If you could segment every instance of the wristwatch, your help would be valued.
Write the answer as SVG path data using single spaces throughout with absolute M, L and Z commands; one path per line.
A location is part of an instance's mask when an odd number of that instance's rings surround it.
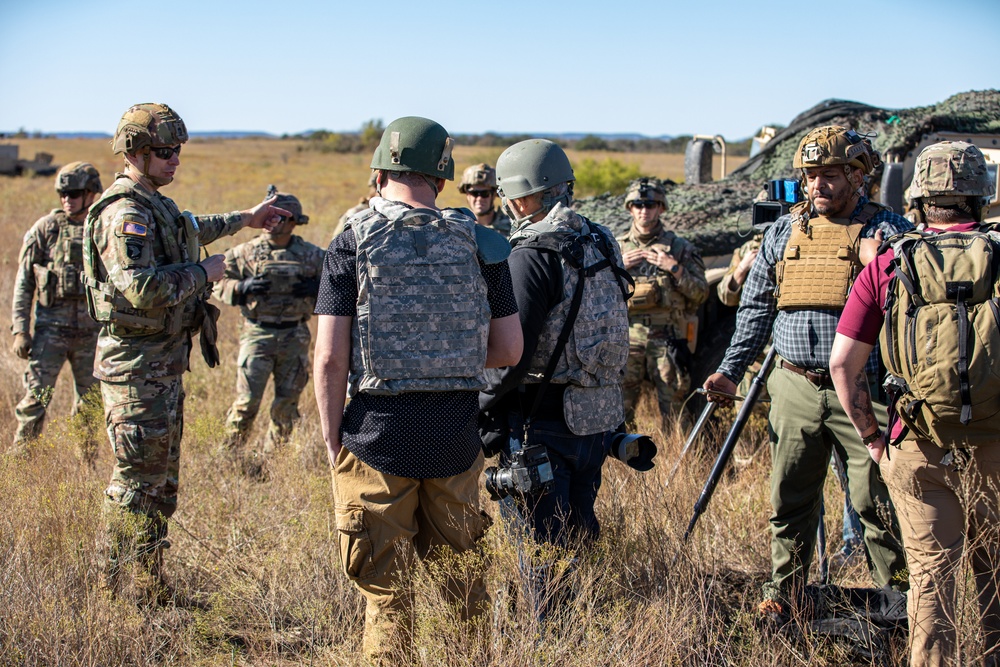
M 881 429 L 876 429 L 876 431 L 869 435 L 862 438 L 862 441 L 865 446 L 867 446 L 879 439 L 882 435 Z

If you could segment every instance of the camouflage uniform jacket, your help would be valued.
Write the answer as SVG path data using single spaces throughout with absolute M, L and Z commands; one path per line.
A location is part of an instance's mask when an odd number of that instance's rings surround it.
M 99 327 L 89 315 L 80 280 L 82 273 L 82 238 L 84 222 L 73 223 L 61 209 L 55 209 L 34 223 L 24 237 L 19 257 L 19 264 L 13 292 L 12 333 L 29 333 L 32 305 L 37 292 L 40 298 L 34 303 L 35 329 L 50 327 L 65 329 L 92 331 Z M 66 291 L 75 293 L 66 297 Z
M 325 251 L 293 234 L 286 248 L 273 247 L 270 242 L 270 234 L 264 233 L 254 239 L 231 248 L 225 252 L 226 262 L 225 277 L 213 287 L 216 298 L 229 305 L 239 305 L 244 319 L 267 323 L 303 322 L 309 319 L 315 307 L 316 296 L 294 296 L 292 290 L 296 282 L 302 278 L 318 278 L 322 272 Z M 235 291 L 239 281 L 254 276 L 267 276 L 272 278 L 271 290 L 265 295 L 251 295 L 242 303 Z
M 630 323 L 645 322 L 655 326 L 672 326 L 674 338 L 684 338 L 686 320 L 695 314 L 699 306 L 708 298 L 708 288 L 703 261 L 696 247 L 690 242 L 676 235 L 673 231 L 664 229 L 653 239 L 645 242 L 639 239 L 633 227 L 628 233 L 617 238 L 623 254 L 636 249 L 651 249 L 660 247 L 684 268 L 679 276 L 654 266 L 645 260 L 629 269 L 629 273 L 636 279 L 637 284 L 643 280 L 654 282 L 659 289 L 660 295 L 659 304 L 653 308 L 640 311 L 630 311 Z
M 760 250 L 763 234 L 755 234 L 752 238 L 737 249 L 733 254 L 730 265 L 717 286 L 718 299 L 727 306 L 735 307 L 739 305 L 743 287 L 742 283 L 735 289 L 731 289 L 730 282 L 743 258 L 755 250 Z
M 149 192 L 122 174 L 118 174 L 113 185 L 91 209 L 87 223 L 91 228 L 91 235 L 84 243 L 92 243 L 97 279 L 113 286 L 138 313 L 153 313 L 167 309 L 182 310 L 184 314 L 179 327 L 171 327 L 152 333 L 132 334 L 128 328 L 105 322 L 99 335 L 94 375 L 101 381 L 114 382 L 176 376 L 187 370 L 192 335 L 197 330 L 189 315 L 195 300 L 204 296 L 208 277 L 197 261 L 198 257 L 186 258 L 186 249 L 182 249 L 181 262 L 174 259 L 185 240 L 176 203 L 156 192 Z M 197 241 L 203 245 L 240 230 L 246 222 L 239 211 L 230 213 L 197 217 Z M 150 207 L 150 200 L 172 214 L 172 220 L 165 220 Z M 124 196 L 108 196 L 116 189 L 130 191 Z

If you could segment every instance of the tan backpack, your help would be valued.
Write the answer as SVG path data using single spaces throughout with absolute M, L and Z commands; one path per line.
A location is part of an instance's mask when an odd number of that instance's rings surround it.
M 882 356 L 891 377 L 886 384 L 901 421 L 919 437 L 928 438 L 944 448 L 959 448 L 997 442 L 1000 437 L 1000 292 L 997 284 L 1000 259 L 1000 230 L 984 226 L 976 231 L 933 233 L 914 231 L 892 238 L 889 243 L 894 250 L 893 273 L 887 292 L 885 307 L 886 318 L 880 340 Z

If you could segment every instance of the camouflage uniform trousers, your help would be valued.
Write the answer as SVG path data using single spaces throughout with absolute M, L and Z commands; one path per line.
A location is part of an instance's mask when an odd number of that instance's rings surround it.
M 155 379 L 136 379 L 129 382 L 101 382 L 108 434 L 115 458 L 110 484 L 105 492 L 104 508 L 110 539 L 108 573 L 113 582 L 121 567 L 134 560 L 158 577 L 162 548 L 166 546 L 167 521 L 176 509 L 177 501 L 180 447 L 183 430 L 184 391 L 181 376 L 169 376 Z
M 25 394 L 14 410 L 18 424 L 13 444 L 18 447 L 33 439 L 37 438 L 41 431 L 51 393 L 64 362 L 69 361 L 74 378 L 74 402 L 73 415 L 77 413 L 82 406 L 83 397 L 95 382 L 93 375 L 95 354 L 98 332 L 97 328 L 79 329 L 52 327 L 37 328 L 34 334 L 29 362 L 24 377 Z
M 237 398 L 227 413 L 226 430 L 230 444 L 244 438 L 255 420 L 269 377 L 274 376 L 274 397 L 270 411 L 271 420 L 264 452 L 268 453 L 277 445 L 288 439 L 295 424 L 300 418 L 298 407 L 299 398 L 309 379 L 309 348 L 311 337 L 308 327 L 305 323 L 286 329 L 271 328 L 247 321 L 242 330 L 237 372 Z
M 644 379 L 652 382 L 655 386 L 661 417 L 665 420 L 676 414 L 689 392 L 691 381 L 687 362 L 688 352 L 685 341 L 674 338 L 672 326 L 651 326 L 636 322 L 630 325 L 629 338 L 629 351 L 623 386 L 626 419 L 633 420 L 635 407 Z

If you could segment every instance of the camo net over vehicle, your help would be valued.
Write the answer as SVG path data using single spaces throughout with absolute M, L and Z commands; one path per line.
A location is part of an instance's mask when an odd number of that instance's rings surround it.
M 940 131 L 982 133 L 1000 133 L 1000 90 L 962 92 L 936 105 L 906 109 L 884 109 L 846 100 L 827 100 L 798 115 L 766 145 L 760 153 L 743 164 L 723 180 L 699 185 L 676 184 L 666 179 L 667 210 L 661 217 L 666 227 L 675 230 L 698 246 L 703 256 L 728 254 L 747 240 L 750 230 L 750 211 L 753 199 L 770 179 L 798 177 L 792 166 L 793 156 L 803 136 L 811 129 L 820 125 L 838 124 L 862 132 L 878 132 L 872 143 L 882 156 L 903 155 L 918 145 L 924 135 Z M 630 217 L 624 207 L 624 196 L 603 195 L 577 201 L 574 207 L 580 214 L 608 226 L 617 234 L 625 233 L 630 223 Z

